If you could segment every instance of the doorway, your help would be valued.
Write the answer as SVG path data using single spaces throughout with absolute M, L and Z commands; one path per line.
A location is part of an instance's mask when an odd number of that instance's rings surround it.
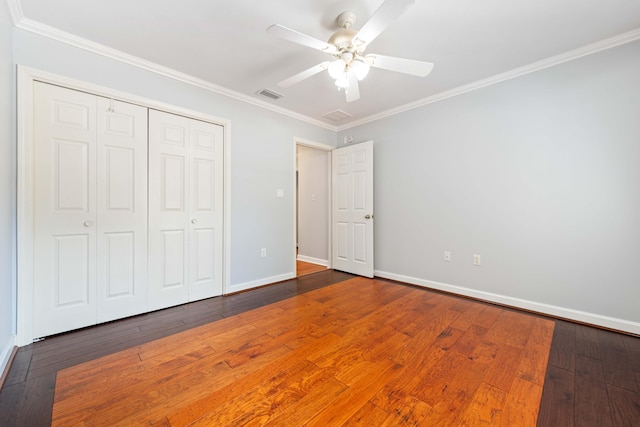
M 331 189 L 331 151 L 333 147 L 299 139 L 295 139 L 294 143 L 295 153 L 295 236 L 294 240 L 296 276 L 301 276 L 330 268 L 331 250 L 331 229 L 330 225 Z

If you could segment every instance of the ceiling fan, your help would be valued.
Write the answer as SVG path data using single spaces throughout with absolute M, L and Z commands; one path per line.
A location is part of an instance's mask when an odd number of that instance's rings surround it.
M 286 88 L 326 70 L 334 80 L 337 87 L 345 90 L 347 103 L 360 99 L 358 82 L 365 78 L 371 67 L 383 69 L 421 77 L 427 76 L 434 67 L 432 63 L 388 56 L 375 54 L 364 55 L 365 48 L 411 6 L 416 2 L 413 0 L 385 0 L 358 32 L 350 27 L 356 22 L 356 15 L 352 12 L 343 12 L 336 18 L 340 28 L 325 42 L 278 24 L 268 27 L 266 31 L 271 34 L 296 43 L 328 53 L 334 57 L 334 61 L 326 61 L 314 66 L 278 83 L 280 87 Z

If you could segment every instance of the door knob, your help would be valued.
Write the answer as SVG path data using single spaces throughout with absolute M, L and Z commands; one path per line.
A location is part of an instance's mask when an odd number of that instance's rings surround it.
M 89 227 L 93 225 L 93 221 L 86 221 L 82 224 L 86 227 Z
M 197 219 L 192 219 L 191 222 L 192 224 L 196 224 L 197 223 Z
M 369 219 L 373 218 L 373 215 L 369 214 L 365 215 L 364 218 L 368 220 Z

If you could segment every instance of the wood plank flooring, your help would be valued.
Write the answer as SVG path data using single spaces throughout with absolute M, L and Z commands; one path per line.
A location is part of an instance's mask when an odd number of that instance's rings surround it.
M 482 422 L 497 425 L 535 426 L 553 331 L 553 321 L 485 305 L 481 311 L 471 302 L 390 282 L 354 278 L 88 362 L 58 372 L 51 425 L 151 425 L 196 426 L 287 425 L 325 426 L 364 423 L 372 425 L 476 425 Z M 365 411 L 364 405 L 377 407 L 377 412 Z
M 564 426 L 595 426 L 599 427 L 616 426 L 640 426 L 640 338 L 557 320 L 542 399 L 538 425 L 543 426 L 559 425 Z
M 307 354 L 314 354 L 285 370 L 263 368 L 262 374 L 247 374 L 241 384 L 260 393 L 247 394 L 245 405 L 236 395 L 236 406 L 229 406 L 221 394 L 210 396 L 212 404 L 228 405 L 230 417 L 249 402 L 274 424 L 295 425 L 300 416 L 283 421 L 281 409 L 287 407 L 297 413 L 308 413 L 338 391 L 356 407 L 336 400 L 337 413 L 348 412 L 351 416 L 343 423 L 353 425 L 434 425 L 425 421 L 439 404 L 459 407 L 480 374 L 472 367 L 485 364 L 493 349 L 491 345 L 480 346 L 474 353 L 472 341 L 489 335 L 489 342 L 499 341 L 506 350 L 497 352 L 495 357 L 506 369 L 488 369 L 477 387 L 464 415 L 451 425 L 478 425 L 478 419 L 492 419 L 491 401 L 505 408 L 500 419 L 521 425 L 503 416 L 510 411 L 531 414 L 515 399 L 506 400 L 504 392 L 512 365 L 507 360 L 518 356 L 523 340 L 521 327 L 491 329 L 501 315 L 484 316 L 483 312 L 500 312 L 508 321 L 516 311 L 446 295 L 458 303 L 447 314 L 435 312 L 433 329 L 425 328 L 421 322 L 407 324 L 398 318 L 401 312 L 413 312 L 411 304 L 389 307 L 390 319 L 382 325 L 356 322 L 366 335 L 380 342 L 356 351 L 344 351 L 336 361 L 310 346 L 308 335 L 301 334 L 286 345 L 284 337 L 294 337 L 297 325 L 288 325 L 280 332 L 273 323 L 291 308 L 303 318 L 304 309 L 284 304 L 287 298 L 302 294 L 316 306 L 331 303 L 328 296 L 313 300 L 311 292 L 354 277 L 328 269 L 308 276 L 239 294 L 197 302 L 54 337 L 20 349 L 0 395 L 0 426 L 50 426 L 56 381 L 62 381 L 67 374 L 60 371 L 105 356 L 108 363 L 120 363 L 119 356 L 132 356 L 131 363 L 170 365 L 160 354 L 163 346 L 152 346 L 152 341 L 214 323 L 220 329 L 232 321 L 238 334 L 244 331 L 251 336 L 246 346 L 234 353 L 221 349 L 233 328 L 219 333 L 221 340 L 206 341 L 208 346 L 174 359 L 175 369 L 195 363 L 195 359 L 212 360 L 227 351 L 224 363 L 203 366 L 203 376 L 210 375 L 229 382 L 229 371 L 247 372 L 265 356 L 287 360 L 291 353 L 307 348 Z M 640 426 L 640 339 L 556 320 L 539 411 L 537 426 Z M 440 328 L 436 339 L 447 344 L 439 349 L 423 343 L 421 357 L 431 368 L 424 376 L 394 381 L 413 385 L 417 391 L 410 395 L 385 395 L 384 390 L 412 359 L 409 354 L 416 349 L 407 342 L 418 343 L 434 334 Z M 536 352 L 544 351 L 545 343 L 528 338 L 526 351 L 521 350 L 522 366 L 536 375 L 519 374 L 511 383 L 514 392 L 528 396 L 537 394 L 528 384 L 536 385 L 542 375 Z M 335 344 L 330 339 L 357 339 L 352 327 L 339 324 L 347 319 L 339 316 L 337 321 L 317 320 L 323 330 L 333 330 L 325 341 L 318 341 L 323 348 Z M 442 380 L 444 370 L 461 365 L 468 381 L 456 382 L 441 391 L 441 401 L 433 386 Z M 340 425 L 346 414 L 335 418 L 326 411 L 318 411 L 309 424 Z M 255 315 L 261 311 L 269 320 L 267 338 L 241 329 L 263 324 Z M 155 399 L 170 405 L 183 394 L 168 386 Z M 175 420 L 191 419 L 199 413 L 173 408 L 165 412 Z M 366 366 L 364 362 L 376 364 L 376 375 L 357 376 L 356 368 Z M 400 286 L 424 294 L 423 299 L 439 299 L 445 295 L 427 290 Z M 348 302 L 360 296 L 346 293 L 347 302 L 335 310 L 351 315 Z M 177 351 L 176 340 L 164 342 L 169 352 Z M 448 358 L 455 354 L 472 354 L 474 364 L 459 356 Z M 393 303 L 399 295 L 385 299 L 382 308 Z M 88 387 L 94 380 L 91 376 L 77 387 Z M 361 317 L 372 315 L 364 310 L 352 310 Z M 388 359 L 389 349 L 404 349 Z M 213 415 L 201 415 L 194 422 L 207 420 Z M 169 376 L 166 382 L 178 384 L 178 379 Z M 272 400 L 256 401 L 261 393 Z M 193 393 L 198 395 L 204 388 L 196 385 Z M 322 395 L 313 395 L 315 388 L 325 390 Z M 269 346 L 269 341 L 278 342 L 281 348 Z M 158 424 L 170 425 L 168 416 Z M 543 316 L 526 316 L 539 322 Z M 76 393 L 69 388 L 67 400 Z M 137 358 L 128 353 L 137 348 Z M 301 398 L 304 392 L 316 398 Z M 447 356 L 438 358 L 445 347 Z M 309 381 L 295 382 L 303 376 Z M 530 337 L 537 335 L 531 327 Z M 124 373 L 115 379 L 129 377 Z
M 297 272 L 297 277 L 303 276 L 309 274 L 319 272 L 327 269 L 327 267 L 311 263 L 301 261 L 297 260 L 296 262 Z

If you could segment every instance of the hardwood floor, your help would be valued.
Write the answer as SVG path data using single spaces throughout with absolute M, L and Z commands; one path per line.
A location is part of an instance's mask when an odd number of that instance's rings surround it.
M 51 425 L 148 425 L 197 426 L 287 425 L 323 426 L 362 423 L 377 425 L 419 424 L 426 425 L 475 425 L 482 422 L 505 425 L 535 426 L 553 328 L 552 321 L 384 281 L 355 278 L 319 289 L 76 366 L 58 372 Z M 364 410 L 364 405 L 377 407 L 377 411 Z
M 561 425 L 566 426 L 595 426 L 599 427 L 616 426 L 640 426 L 640 338 L 625 335 L 563 321 L 556 321 L 556 324 L 542 399 L 538 425 L 543 426 Z
M 209 402 L 217 411 L 202 414 L 202 404 L 183 402 L 178 379 L 170 376 L 139 394 L 130 393 L 121 401 L 128 405 L 142 405 L 139 395 L 169 406 L 162 413 L 170 416 L 159 425 L 183 425 L 181 420 L 204 422 L 224 411 L 230 419 L 244 407 L 268 417 L 273 425 L 283 420 L 285 409 L 301 415 L 286 418 L 286 425 L 294 425 L 337 392 L 343 397 L 332 404 L 334 411 L 316 411 L 310 421 L 339 426 L 343 420 L 353 425 L 429 425 L 423 417 L 446 414 L 449 407 L 466 410 L 466 416 L 486 417 L 516 413 L 530 416 L 539 409 L 512 410 L 522 403 L 518 399 L 504 400 L 513 364 L 507 361 L 519 356 L 532 361 L 546 344 L 527 340 L 527 350 L 520 348 L 526 328 L 512 319 L 534 319 L 534 325 L 543 325 L 545 318 L 421 289 L 383 281 L 378 309 L 357 306 L 363 292 L 345 292 L 336 308 L 325 313 L 316 310 L 334 303 L 331 284 L 354 278 L 346 274 L 328 270 L 312 275 L 236 295 L 197 302 L 54 337 L 20 349 L 0 396 L 0 426 L 37 426 L 50 424 L 57 377 L 56 413 L 79 396 L 91 396 L 90 390 L 114 388 L 107 383 L 97 383 L 101 371 L 93 371 L 89 377 L 82 379 L 84 369 L 100 362 L 105 372 L 113 368 L 103 362 L 120 363 L 127 360 L 129 368 L 153 365 L 176 368 L 192 365 L 198 379 L 208 375 L 224 383 L 218 391 L 197 384 L 185 390 L 204 403 Z M 640 365 L 640 339 L 557 320 L 551 346 L 537 424 L 541 426 L 640 425 Z M 509 391 L 540 398 L 540 390 L 530 388 L 542 377 L 539 363 L 522 363 Z M 298 319 L 313 320 L 326 336 L 300 328 L 302 320 L 277 325 L 286 312 L 297 313 Z M 413 357 L 421 358 L 424 371 L 418 375 L 403 374 Z M 450 379 L 440 390 L 436 387 L 451 369 L 464 372 L 465 381 Z M 108 380 L 130 381 L 141 373 L 117 370 Z M 408 395 L 387 393 L 399 383 L 413 384 L 413 392 Z M 180 333 L 198 336 L 195 348 L 187 348 L 188 339 L 161 338 Z M 246 347 L 225 348 L 242 334 L 247 335 Z M 440 313 L 431 305 L 445 299 L 454 305 Z M 404 297 L 420 294 L 420 311 Z M 199 334 L 218 330 L 219 339 L 204 340 Z M 493 342 L 501 343 L 505 350 L 490 358 Z M 407 323 L 408 316 L 428 312 L 432 315 Z M 466 418 L 445 425 L 477 425 Z M 304 360 L 293 362 L 296 351 L 306 352 Z M 382 321 L 372 321 L 376 310 L 386 314 Z M 502 406 L 503 412 L 491 412 L 489 402 Z M 462 403 L 475 386 L 475 393 L 467 407 Z M 322 420 L 332 412 L 341 416 L 340 420 Z M 230 371 L 246 373 L 238 383 Z M 188 351 L 180 357 L 174 354 L 183 344 Z M 339 359 L 329 348 L 338 345 Z M 358 368 L 377 375 L 357 374 Z M 481 319 L 484 312 L 501 314 L 491 316 Z M 484 347 L 472 344 L 481 337 Z M 493 368 L 480 372 L 489 361 Z M 507 321 L 494 325 L 502 315 Z M 530 377 L 524 371 L 539 372 Z M 347 351 L 349 344 L 359 349 Z
M 296 263 L 297 273 L 297 277 L 303 276 L 309 274 L 319 272 L 327 269 L 327 267 L 311 263 L 309 263 L 297 260 Z

